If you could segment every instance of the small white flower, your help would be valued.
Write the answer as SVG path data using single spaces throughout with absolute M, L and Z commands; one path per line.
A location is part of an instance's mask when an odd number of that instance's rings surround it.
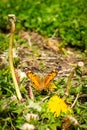
M 81 67 L 85 66 L 84 65 L 84 64 L 81 60 L 79 63 L 78 61 L 78 66 Z
M 24 80 L 22 79 L 25 78 L 27 77 L 25 72 L 21 71 L 21 69 L 17 69 L 18 76 L 20 77 L 20 81 Z
M 24 116 L 27 122 L 28 121 L 29 123 L 30 119 L 38 120 L 39 118 L 40 117 L 36 114 L 28 113 Z
M 26 78 L 27 77 L 25 72 L 20 71 L 20 79 Z
M 24 123 L 20 128 L 20 130 L 36 130 L 36 127 L 34 125 L 26 123 Z

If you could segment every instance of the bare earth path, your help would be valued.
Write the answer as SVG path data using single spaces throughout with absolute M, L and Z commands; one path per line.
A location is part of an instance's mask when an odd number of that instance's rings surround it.
M 46 74 L 55 69 L 57 70 L 59 78 L 60 77 L 64 77 L 68 76 L 71 72 L 73 68 L 73 66 L 76 66 L 78 64 L 82 64 L 83 66 L 83 76 L 86 76 L 87 72 L 87 60 L 86 56 L 82 53 L 81 52 L 71 48 L 65 48 L 66 54 L 63 54 L 61 51 L 61 50 L 54 49 L 54 45 L 58 44 L 60 39 L 56 39 L 55 41 L 57 41 L 51 45 L 53 46 L 49 46 L 47 38 L 43 37 L 37 33 L 31 32 L 30 33 L 22 31 L 20 34 L 20 37 L 24 40 L 25 44 L 23 44 L 19 47 L 18 48 L 18 54 L 20 58 L 21 64 L 21 68 L 24 69 L 26 68 L 31 70 L 35 73 Z

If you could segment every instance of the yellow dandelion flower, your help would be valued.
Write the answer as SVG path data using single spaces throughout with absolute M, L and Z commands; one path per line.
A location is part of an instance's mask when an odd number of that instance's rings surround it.
M 61 112 L 67 113 L 69 110 L 70 114 L 72 111 L 73 110 L 69 107 L 67 105 L 64 101 L 64 100 L 57 96 L 53 96 L 53 98 L 52 96 L 48 102 L 48 107 L 53 114 L 54 112 L 54 116 L 58 117 L 59 116 Z
M 57 88 L 55 84 L 53 83 L 51 83 L 49 87 L 50 90 L 53 90 Z

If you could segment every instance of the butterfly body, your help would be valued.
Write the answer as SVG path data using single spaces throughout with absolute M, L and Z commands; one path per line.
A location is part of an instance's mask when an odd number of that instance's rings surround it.
M 48 74 L 45 78 L 43 77 L 41 78 L 37 76 L 37 75 L 30 71 L 28 71 L 27 74 L 28 77 L 34 86 L 35 89 L 40 91 L 44 89 L 48 89 L 51 82 L 57 74 L 56 71 L 53 71 Z

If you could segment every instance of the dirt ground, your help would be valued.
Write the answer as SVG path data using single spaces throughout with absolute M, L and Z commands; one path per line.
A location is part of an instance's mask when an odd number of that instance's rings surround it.
M 37 33 L 33 32 L 27 32 L 21 31 L 20 33 L 20 37 L 26 41 L 28 46 L 25 46 L 23 45 L 18 48 L 18 54 L 20 58 L 21 64 L 22 65 L 20 65 L 22 69 L 32 70 L 35 74 L 36 73 L 40 75 L 44 75 L 47 74 L 51 71 L 56 69 L 56 70 L 58 74 L 57 76 L 60 77 L 67 77 L 72 72 L 73 68 L 78 65 L 81 66 L 83 74 L 83 76 L 86 76 L 87 72 L 87 59 L 83 52 L 82 54 L 81 51 L 81 50 L 73 48 L 59 48 L 58 45 L 60 44 L 61 40 L 60 38 L 50 37 L 52 38 L 47 38 L 42 36 Z

